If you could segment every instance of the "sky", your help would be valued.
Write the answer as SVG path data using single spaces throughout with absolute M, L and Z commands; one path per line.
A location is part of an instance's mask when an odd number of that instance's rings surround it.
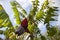
M 8 3 L 12 0 L 7 1 L 9 0 L 0 0 L 0 3 L 3 7 L 7 13 L 10 13 L 8 14 L 10 19 L 14 26 L 15 24 L 16 26 L 16 22 L 13 20 L 15 20 L 13 14 L 14 16 L 14 12 L 12 11 L 10 3 Z M 32 6 L 31 1 L 29 0 L 16 0 L 27 12 L 28 14 L 30 10 L 30 9 Z M 46 28 L 44 24 L 42 23 L 37 24 L 40 26 L 38 26 L 41 31 L 41 33 L 45 33 L 46 32 Z M 51 22 L 51 25 L 56 25 L 60 26 L 60 12 L 59 10 L 58 12 L 59 16 L 58 17 L 58 21 L 56 22 Z M 59 8 L 60 11 L 60 6 L 59 6 L 60 2 L 60 0 L 51 0 L 55 2 L 56 3 L 52 5 L 59 7 Z M 42 4 L 44 0 L 38 0 L 41 2 L 39 3 Z M 42 5 L 40 5 L 40 6 L 41 6 Z

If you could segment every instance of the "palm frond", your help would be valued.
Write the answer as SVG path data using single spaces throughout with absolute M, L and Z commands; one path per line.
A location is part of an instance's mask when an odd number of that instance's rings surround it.
M 10 20 L 8 15 L 3 8 L 1 11 L 0 9 L 0 27 L 4 27 L 8 26 L 9 27 L 13 26 Z M 1 7 L 2 7 L 2 6 L 1 5 Z
M 14 12 L 14 16 L 16 20 L 16 24 L 18 24 L 18 26 L 21 22 L 19 13 L 16 7 L 16 5 L 15 0 L 14 2 L 10 2 L 11 6 L 12 4 L 12 9 Z

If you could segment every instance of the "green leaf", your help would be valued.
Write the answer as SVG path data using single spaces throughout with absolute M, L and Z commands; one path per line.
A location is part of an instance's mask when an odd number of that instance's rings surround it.
M 46 40 L 46 38 L 45 37 L 41 35 L 41 40 Z
M 3 8 L 0 4 L 0 11 L 4 9 Z
M 16 7 L 16 5 L 12 5 L 16 2 L 12 2 L 12 4 L 11 4 L 13 8 L 12 8 L 14 12 L 14 15 L 16 20 L 16 24 L 18 24 L 18 26 L 21 22 L 19 13 Z
M 58 10 L 51 8 L 53 7 L 48 7 L 48 9 L 46 13 L 47 14 L 45 19 L 44 23 L 49 23 L 51 21 L 55 21 L 57 20 L 51 17 L 56 16 L 58 15 L 53 13 Z
M 29 29 L 30 33 L 34 33 L 35 28 L 34 23 L 31 24 L 30 20 L 28 23 L 28 31 Z
M 15 0 L 14 2 L 10 2 L 12 6 L 16 6 Z
M 36 19 L 38 20 L 42 18 L 44 13 L 43 11 L 38 11 L 36 15 Z
M 47 34 L 48 32 L 48 36 L 52 37 L 53 36 L 57 33 L 57 28 L 53 27 L 51 28 L 49 28 Z
M 0 34 L 3 34 L 4 31 L 2 30 L 0 30 Z
M 0 25 L 3 21 L 2 18 L 1 20 L 0 18 Z
M 3 8 L 0 12 L 0 28 L 5 27 L 6 27 L 9 26 L 7 27 L 13 26 L 10 20 L 8 15 Z

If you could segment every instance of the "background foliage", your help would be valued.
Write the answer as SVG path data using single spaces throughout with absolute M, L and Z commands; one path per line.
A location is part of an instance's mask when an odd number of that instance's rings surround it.
M 60 37 L 60 32 L 57 27 L 54 26 L 50 26 L 50 21 L 58 21 L 56 19 L 53 18 L 54 16 L 57 16 L 57 13 L 54 12 L 59 10 L 57 10 L 58 7 L 51 6 L 49 5 L 50 2 L 49 2 L 49 0 L 45 0 L 45 2 L 42 4 L 42 6 L 40 10 L 38 6 L 41 5 L 39 4 L 39 0 L 32 1 L 32 5 L 33 7 L 31 8 L 29 15 L 27 15 L 27 12 L 19 5 L 19 3 L 15 1 L 12 2 L 10 2 L 11 6 L 12 6 L 12 9 L 14 11 L 14 17 L 15 17 L 15 20 L 17 25 L 15 26 L 13 26 L 10 20 L 8 14 L 5 12 L 4 8 L 2 7 L 2 5 L 0 5 L 0 28 L 3 28 L 3 27 L 7 29 L 4 31 L 3 30 L 0 30 L 0 34 L 4 34 L 6 36 L 6 40 L 25 40 L 25 39 L 27 40 L 59 40 Z M 20 36 L 17 35 L 14 33 L 16 28 L 18 28 L 18 25 L 20 25 L 21 21 L 22 18 L 25 18 L 27 16 L 29 20 L 28 20 L 28 29 L 29 29 L 30 33 L 27 33 L 26 32 Z M 47 33 L 46 36 L 45 36 L 41 34 L 39 28 L 38 28 L 38 24 L 40 21 L 41 23 L 44 22 L 44 25 L 46 25 L 46 28 L 47 28 Z M 29 39 L 29 37 L 26 39 L 26 37 L 27 35 L 31 35 L 32 34 L 34 37 L 30 37 L 30 39 Z M 21 11 L 18 10 L 18 7 Z M 21 17 L 23 17 L 21 18 Z M 2 40 L 2 39 L 1 40 Z

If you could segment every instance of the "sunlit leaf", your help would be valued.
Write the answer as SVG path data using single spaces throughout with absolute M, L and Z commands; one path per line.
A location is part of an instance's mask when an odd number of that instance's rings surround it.
M 38 20 L 42 18 L 44 13 L 43 11 L 38 11 L 36 15 L 36 19 L 38 19 Z
M 0 4 L 0 11 L 4 9 L 3 8 Z
M 16 3 L 15 2 L 11 2 L 12 8 L 14 12 L 14 14 L 16 21 L 17 24 L 20 24 L 21 22 L 18 10 L 17 11 L 16 5 L 12 5 Z

